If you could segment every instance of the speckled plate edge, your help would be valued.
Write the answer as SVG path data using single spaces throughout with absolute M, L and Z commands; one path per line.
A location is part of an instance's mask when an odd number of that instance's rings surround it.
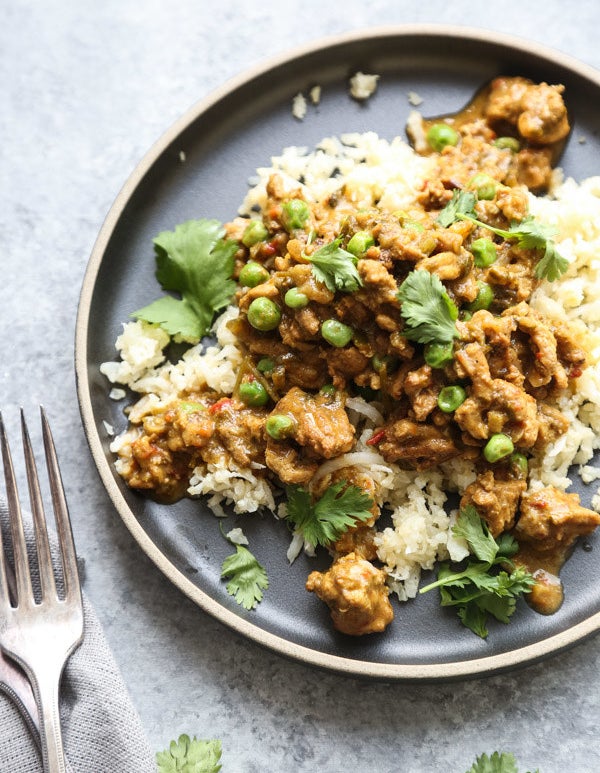
M 411 36 L 437 37 L 448 40 L 462 39 L 480 43 L 490 42 L 550 61 L 600 85 L 600 72 L 561 52 L 522 38 L 470 27 L 420 24 L 376 27 L 320 39 L 271 58 L 233 78 L 192 107 L 162 135 L 146 154 L 125 183 L 114 202 L 102 226 L 90 257 L 82 285 L 76 323 L 75 350 L 75 367 L 77 391 L 83 425 L 93 458 L 104 486 L 124 523 L 142 550 L 170 581 L 202 609 L 238 633 L 278 653 L 312 666 L 359 677 L 407 681 L 440 681 L 495 674 L 533 663 L 564 650 L 600 631 L 600 612 L 562 632 L 530 645 L 488 657 L 435 664 L 395 664 L 349 659 L 305 647 L 268 632 L 230 611 L 197 587 L 169 561 L 145 531 L 129 508 L 115 481 L 113 471 L 105 455 L 93 410 L 88 372 L 88 352 L 89 316 L 96 280 L 107 245 L 123 211 L 147 172 L 166 149 L 191 123 L 226 96 L 251 80 L 281 65 L 292 63 L 296 58 L 335 46 L 370 39 Z

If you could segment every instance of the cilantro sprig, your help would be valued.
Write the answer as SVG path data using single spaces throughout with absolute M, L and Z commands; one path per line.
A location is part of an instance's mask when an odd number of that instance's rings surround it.
M 504 534 L 496 542 L 474 507 L 469 505 L 462 510 L 453 529 L 454 534 L 465 539 L 471 553 L 476 560 L 469 559 L 463 570 L 453 571 L 448 563 L 440 564 L 437 581 L 421 589 L 420 594 L 439 587 L 442 606 L 455 606 L 460 619 L 465 626 L 483 639 L 488 636 L 487 621 L 489 615 L 504 623 L 508 623 L 515 610 L 517 599 L 532 588 L 535 582 L 531 574 L 521 567 L 511 568 L 510 573 L 499 566 L 515 567 L 510 559 L 518 551 L 518 544 L 511 535 Z
M 440 226 L 447 227 L 459 219 L 468 220 L 492 232 L 505 240 L 514 241 L 519 246 L 525 249 L 534 249 L 544 253 L 535 266 L 535 274 L 538 279 L 546 279 L 550 281 L 554 281 L 562 276 L 568 269 L 570 263 L 558 252 L 553 237 L 557 235 L 556 229 L 546 224 L 536 221 L 534 217 L 530 215 L 519 222 L 513 222 L 508 229 L 500 229 L 483 222 L 476 217 L 475 206 L 477 199 L 475 194 L 462 190 L 455 190 L 450 201 L 439 214 L 436 221 Z
M 158 773 L 219 773 L 222 767 L 219 763 L 222 755 L 222 748 L 220 740 L 200 740 L 195 737 L 191 740 L 188 735 L 182 734 L 177 741 L 172 741 L 167 749 L 156 754 L 156 759 L 158 767 Z
M 425 344 L 434 342 L 439 343 L 449 343 L 459 335 L 455 322 L 458 316 L 457 308 L 448 295 L 441 281 L 436 275 L 424 270 L 415 270 L 408 274 L 398 291 L 397 295 L 401 305 L 401 315 L 405 323 L 403 334 L 406 338 Z
M 131 317 L 158 325 L 178 341 L 196 343 L 209 331 L 215 312 L 227 306 L 237 286 L 231 277 L 234 266 L 234 256 L 237 249 L 237 242 L 223 238 L 225 231 L 217 220 L 200 219 L 187 221 L 176 226 L 174 230 L 161 232 L 154 240 L 156 259 L 156 277 L 164 291 L 178 293 L 181 297 L 166 295 L 132 313 Z
M 470 769 L 465 773 L 518 773 L 517 763 L 513 754 L 495 752 L 490 756 L 484 753 L 476 758 L 476 760 Z M 535 773 L 539 773 L 538 769 Z
M 359 523 L 369 520 L 373 515 L 370 509 L 374 501 L 361 489 L 342 480 L 330 486 L 320 498 L 313 502 L 308 491 L 298 486 L 290 486 L 286 488 L 287 500 L 287 520 L 294 525 L 296 533 L 301 534 L 305 541 L 314 546 L 327 546 L 338 540 L 347 529 Z
M 357 291 L 363 284 L 357 268 L 357 257 L 340 247 L 342 237 L 338 237 L 334 241 L 319 248 L 311 255 L 305 256 L 311 263 L 312 272 L 316 279 L 324 284 L 332 293 L 337 290 L 348 293 Z
M 250 611 L 256 607 L 263 597 L 263 590 L 268 589 L 269 583 L 266 571 L 249 549 L 239 544 L 235 546 L 237 551 L 224 559 L 221 568 L 221 579 L 230 579 L 226 587 L 227 592 L 234 597 L 238 604 Z

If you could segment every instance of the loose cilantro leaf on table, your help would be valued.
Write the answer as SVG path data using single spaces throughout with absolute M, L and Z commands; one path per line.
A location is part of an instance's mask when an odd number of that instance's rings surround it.
M 134 312 L 131 316 L 147 322 L 160 325 L 168 334 L 178 340 L 196 344 L 208 331 L 215 313 L 228 304 L 235 290 L 235 282 L 231 279 L 237 243 L 223 238 L 225 231 L 217 220 L 200 219 L 187 221 L 175 227 L 174 231 L 163 231 L 154 240 L 157 267 L 156 276 L 164 291 L 180 293 L 181 299 L 167 295 Z
M 465 539 L 471 553 L 476 560 L 469 559 L 464 569 L 454 572 L 446 562 L 440 565 L 437 580 L 419 591 L 423 594 L 436 587 L 440 589 L 441 606 L 456 606 L 458 615 L 463 624 L 481 638 L 488 636 L 487 623 L 489 615 L 504 623 L 508 623 L 516 607 L 516 601 L 523 594 L 529 592 L 535 583 L 531 574 L 522 567 L 514 568 L 510 559 L 518 548 L 516 541 L 508 534 L 502 535 L 497 542 L 489 532 L 487 526 L 473 506 L 468 506 L 461 511 L 453 530 L 454 534 Z M 500 566 L 512 568 L 510 572 Z
M 264 568 L 250 551 L 242 545 L 237 545 L 235 553 L 229 556 L 223 561 L 221 569 L 221 579 L 231 578 L 226 587 L 228 593 L 234 597 L 238 604 L 249 610 L 254 609 L 263 597 L 263 590 L 267 589 L 269 585 L 268 577 Z
M 466 773 L 518 773 L 517 765 L 514 755 L 507 753 L 494 752 L 491 756 L 484 754 L 478 756 L 475 762 L 472 766 Z
M 306 256 L 312 265 L 312 271 L 316 279 L 324 284 L 332 292 L 339 290 L 345 292 L 354 292 L 362 286 L 362 281 L 356 266 L 357 258 L 351 253 L 340 247 L 341 237 L 339 237 L 332 242 L 318 249 L 311 256 Z
M 406 323 L 402 334 L 407 338 L 425 344 L 434 342 L 439 343 L 449 343 L 459 335 L 455 322 L 459 312 L 449 297 L 442 283 L 438 277 L 425 270 L 415 270 L 408 274 L 398 291 L 398 298 L 401 304 L 401 315 Z
M 222 767 L 219 763 L 222 752 L 220 740 L 198 740 L 195 736 L 192 740 L 188 735 L 182 734 L 177 741 L 172 741 L 167 750 L 157 753 L 156 757 L 158 768 L 158 773 L 219 773 Z
M 519 222 L 513 222 L 508 229 L 497 228 L 478 220 L 474 207 L 477 200 L 474 194 L 460 190 L 455 190 L 450 201 L 439 214 L 436 221 L 440 226 L 447 227 L 459 219 L 468 220 L 490 231 L 506 240 L 515 241 L 517 245 L 525 249 L 535 249 L 544 253 L 536 265 L 535 274 L 538 279 L 546 279 L 553 282 L 568 270 L 569 263 L 564 257 L 560 255 L 553 240 L 557 230 L 551 226 L 537 221 L 530 215 Z
M 373 515 L 370 509 L 373 504 L 372 499 L 362 490 L 356 486 L 348 486 L 346 481 L 339 481 L 328 488 L 321 498 L 313 503 L 309 493 L 303 488 L 296 486 L 287 487 L 287 519 L 294 525 L 296 533 L 300 533 L 305 541 L 316 547 L 317 545 L 326 546 L 337 540 L 349 528 L 360 522 L 368 521 Z

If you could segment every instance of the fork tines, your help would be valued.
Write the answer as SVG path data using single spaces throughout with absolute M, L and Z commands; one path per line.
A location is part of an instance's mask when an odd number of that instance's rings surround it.
M 21 419 L 25 463 L 33 520 L 33 538 L 36 548 L 39 573 L 40 597 L 37 601 L 33 593 L 32 574 L 13 464 L 4 426 L 0 415 L 0 446 L 3 457 L 15 579 L 14 593 L 9 592 L 9 576 L 12 571 L 0 536 L 0 647 L 3 653 L 22 667 L 30 680 L 37 703 L 40 721 L 40 733 L 44 770 L 62 772 L 66 770 L 59 715 L 59 687 L 64 664 L 83 639 L 83 608 L 72 532 L 55 450 L 45 413 L 41 408 L 42 431 L 48 475 L 62 562 L 65 593 L 61 599 L 58 594 L 38 476 L 30 438 L 22 410 Z
M 33 591 L 31 571 L 27 571 L 29 563 L 22 513 L 13 462 L 3 420 L 0 413 L 0 446 L 3 458 L 14 567 L 14 581 L 11 577 L 10 567 L 6 567 L 1 532 L 0 537 L 0 595 L 7 597 L 10 589 L 15 606 L 33 602 Z M 71 526 L 55 448 L 45 412 L 40 407 L 43 440 L 55 520 L 60 544 L 63 569 L 64 597 L 79 593 L 79 584 L 77 578 L 77 561 Z M 39 585 L 42 600 L 58 597 L 44 509 L 36 463 L 23 410 L 21 410 L 21 424 L 24 458 L 33 520 L 34 536 L 39 574 Z

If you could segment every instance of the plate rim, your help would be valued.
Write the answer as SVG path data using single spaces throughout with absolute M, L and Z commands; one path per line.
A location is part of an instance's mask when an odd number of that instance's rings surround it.
M 189 580 L 162 552 L 144 529 L 127 504 L 115 480 L 113 471 L 105 454 L 92 407 L 87 344 L 90 311 L 97 278 L 107 246 L 124 210 L 148 171 L 177 137 L 205 112 L 248 82 L 296 59 L 328 49 L 370 39 L 416 37 L 420 36 L 494 44 L 547 60 L 593 82 L 600 87 L 600 71 L 561 51 L 529 39 L 478 27 L 421 23 L 369 27 L 319 38 L 286 50 L 248 67 L 196 102 L 167 128 L 142 156 L 116 196 L 104 220 L 94 244 L 84 273 L 76 315 L 74 360 L 77 397 L 84 431 L 96 469 L 117 513 L 142 551 L 173 585 L 205 612 L 237 633 L 276 653 L 308 665 L 345 675 L 406 682 L 437 682 L 491 675 L 533 664 L 551 655 L 556 655 L 600 631 L 600 611 L 561 632 L 535 643 L 490 656 L 431 664 L 417 664 L 378 662 L 343 657 L 304 646 L 272 633 L 228 609 Z

